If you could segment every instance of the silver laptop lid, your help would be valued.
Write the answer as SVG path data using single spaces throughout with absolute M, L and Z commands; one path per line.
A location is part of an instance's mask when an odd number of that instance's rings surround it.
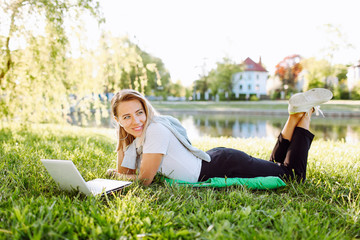
M 85 181 L 78 170 L 74 164 L 71 160 L 59 160 L 45 159 L 41 159 L 42 162 L 47 170 L 56 182 L 59 184 L 60 188 L 67 190 L 70 190 L 79 188 L 80 191 L 87 195 L 91 195 L 92 194 L 87 185 Z

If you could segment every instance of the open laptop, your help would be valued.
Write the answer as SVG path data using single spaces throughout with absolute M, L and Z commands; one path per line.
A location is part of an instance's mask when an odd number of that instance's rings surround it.
M 87 195 L 99 195 L 108 194 L 115 191 L 119 190 L 129 185 L 133 182 L 105 179 L 96 179 L 86 182 L 83 178 L 78 170 L 74 164 L 71 160 L 61 160 L 45 159 L 41 159 L 41 161 L 54 180 L 58 183 L 61 189 L 68 190 L 77 189 L 81 192 Z

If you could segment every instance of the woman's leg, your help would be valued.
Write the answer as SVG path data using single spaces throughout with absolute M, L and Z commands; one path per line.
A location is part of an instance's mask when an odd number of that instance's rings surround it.
M 297 93 L 292 96 L 289 100 L 288 111 L 290 114 L 288 119 L 282 131 L 279 136 L 272 153 L 270 159 L 271 161 L 280 163 L 284 163 L 290 143 L 292 140 L 296 126 L 304 129 L 309 130 L 310 121 L 311 115 L 316 108 L 316 114 L 319 110 L 319 105 L 328 101 L 332 98 L 333 94 L 329 90 L 321 88 L 315 88 L 302 93 Z
M 289 147 L 283 164 L 281 164 L 293 173 L 289 176 L 293 177 L 299 181 L 304 181 L 306 178 L 306 173 L 308 154 L 314 136 L 311 132 L 306 129 L 300 127 L 296 127 L 294 131 L 293 137 L 291 143 Z
M 302 112 L 301 113 L 291 114 L 289 116 L 287 122 L 286 122 L 284 127 L 281 132 L 282 135 L 284 139 L 286 139 L 289 141 L 291 141 L 295 127 L 298 126 L 299 122 L 302 121 L 303 118 L 306 114 Z
M 296 127 L 300 127 L 305 129 L 308 130 L 309 130 L 312 113 L 314 112 L 314 109 L 313 109 L 308 112 L 303 114 L 302 118 L 301 119 L 298 123 Z
M 311 115 L 313 111 L 311 110 L 303 116 L 299 122 L 294 130 L 292 138 L 287 152 L 284 161 L 284 166 L 294 173 L 296 180 L 302 181 L 306 179 L 306 173 L 308 154 L 314 136 L 309 130 Z
M 205 181 L 210 178 L 217 177 L 224 177 L 235 178 L 233 177 L 247 178 L 271 176 L 276 176 L 287 179 L 295 177 L 298 180 L 305 180 L 308 152 L 314 135 L 310 133 L 306 127 L 308 128 L 310 120 L 310 115 L 304 117 L 299 120 L 298 125 L 294 127 L 291 142 L 281 137 L 279 138 L 284 141 L 278 145 L 283 146 L 285 141 L 289 143 L 283 158 L 283 163 L 276 163 L 252 157 L 244 152 L 235 149 L 225 148 L 217 148 L 207 151 L 211 158 L 211 162 L 202 161 L 202 165 L 200 175 L 198 181 Z
M 290 114 L 284 126 L 284 127 L 279 135 L 270 157 L 270 161 L 274 162 L 283 163 L 285 159 L 288 148 L 294 132 L 295 128 L 299 123 L 302 119 L 305 114 L 306 113 L 297 113 L 295 114 Z
M 207 151 L 211 158 L 211 162 L 202 161 L 202 165 L 201 170 L 198 181 L 205 181 L 210 178 L 217 177 L 224 177 L 233 178 L 237 177 L 242 178 L 248 178 L 259 177 L 272 176 L 285 177 L 290 175 L 291 173 L 288 168 L 281 164 L 277 164 L 269 161 L 255 158 L 249 155 L 244 152 L 234 149 L 228 148 L 215 148 Z
M 312 111 L 306 113 L 298 113 L 290 115 L 281 133 L 273 151 L 272 158 L 280 163 L 275 163 L 253 157 L 239 150 L 226 148 L 215 148 L 207 152 L 211 158 L 211 162 L 202 161 L 202 167 L 198 181 L 205 181 L 210 178 L 215 177 L 227 177 L 232 178 L 234 177 L 249 178 L 265 176 L 276 176 L 284 178 L 290 178 L 294 177 L 300 181 L 305 180 L 306 176 L 306 171 L 308 152 L 314 136 L 309 130 L 310 122 Z
M 270 158 L 270 161 L 277 162 L 284 166 L 291 172 L 290 176 L 294 177 L 298 180 L 301 181 L 305 180 L 306 176 L 306 172 L 308 153 L 312 141 L 315 136 L 309 131 L 311 116 L 314 110 L 310 110 L 309 112 L 305 113 L 301 113 L 291 114 L 288 119 L 281 133 L 278 138 Z

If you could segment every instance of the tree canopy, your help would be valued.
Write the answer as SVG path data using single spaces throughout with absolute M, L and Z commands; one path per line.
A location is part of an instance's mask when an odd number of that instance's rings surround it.
M 75 55 L 71 51 L 70 35 L 77 30 L 81 37 L 81 17 L 88 14 L 100 24 L 104 21 L 97 1 L 91 0 L 52 0 L 46 1 L 24 0 L 16 1 L 1 1 L 1 28 L 3 36 L 0 36 L 0 107 L 0 119 L 24 119 L 35 122 L 63 121 L 69 117 L 69 111 L 77 111 L 84 115 L 81 120 L 93 114 L 92 109 L 97 109 L 94 115 L 107 114 L 106 95 L 122 88 L 133 88 L 145 94 L 160 95 L 170 90 L 172 84 L 169 73 L 161 60 L 143 51 L 126 37 L 113 37 L 110 33 L 103 32 L 96 49 L 87 49 L 79 36 L 79 54 Z M 79 27 L 69 27 L 69 23 L 76 24 Z M 22 44 L 13 44 L 17 42 Z
M 276 65 L 275 70 L 275 74 L 279 77 L 282 82 L 284 87 L 287 89 L 287 88 L 294 89 L 297 81 L 297 78 L 299 74 L 302 70 L 303 68 L 301 64 L 301 56 L 297 54 L 293 54 L 286 57 Z
M 206 74 L 202 75 L 194 84 L 195 91 L 197 91 L 203 94 L 207 91 L 211 90 L 210 91 L 213 96 L 217 95 L 220 91 L 223 92 L 228 92 L 228 97 L 229 99 L 232 92 L 233 86 L 233 74 L 243 71 L 243 66 L 234 62 L 234 61 L 228 58 L 223 58 L 222 61 L 216 62 L 216 68 L 212 69 Z

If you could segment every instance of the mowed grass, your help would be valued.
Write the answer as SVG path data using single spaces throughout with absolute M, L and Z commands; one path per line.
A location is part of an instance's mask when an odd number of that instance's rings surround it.
M 111 130 L 94 129 L 55 125 L 3 125 L 0 130 L 0 239 L 352 239 L 360 237 L 360 190 L 360 150 L 358 145 L 342 142 L 315 140 L 309 153 L 308 178 L 304 184 L 288 183 L 286 187 L 274 190 L 251 190 L 241 187 L 230 187 L 221 189 L 168 186 L 158 177 L 150 187 L 142 187 L 138 182 L 115 194 L 104 197 L 87 197 L 76 192 L 66 192 L 59 189 L 40 162 L 40 158 L 72 159 L 85 179 L 105 178 L 105 171 L 109 168 L 115 167 L 115 140 Z M 194 145 L 204 150 L 217 146 L 231 147 L 243 150 L 254 156 L 267 159 L 275 142 L 263 139 L 201 138 L 193 141 Z

